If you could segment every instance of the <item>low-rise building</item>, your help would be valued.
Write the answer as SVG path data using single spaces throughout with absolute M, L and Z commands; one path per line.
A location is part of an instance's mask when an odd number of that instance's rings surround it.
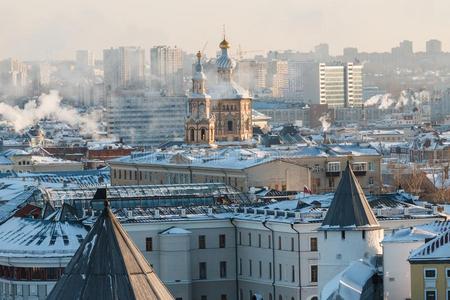
M 439 299 L 449 299 L 450 295 L 450 230 L 447 230 L 426 243 L 422 246 L 412 252 L 409 259 L 411 274 L 411 293 L 412 299 L 436 300 Z
M 351 161 L 352 167 L 364 190 L 368 192 L 379 192 L 381 187 L 381 155 L 373 148 L 366 145 L 344 144 L 342 145 L 304 146 L 288 148 L 254 148 L 244 149 L 238 148 L 216 149 L 207 149 L 191 148 L 139 153 L 109 161 L 112 185 L 122 185 L 190 183 L 221 182 L 235 187 L 243 191 L 247 191 L 252 187 L 268 187 L 280 190 L 301 191 L 306 184 L 315 193 L 331 192 L 335 190 L 342 172 L 347 161 Z

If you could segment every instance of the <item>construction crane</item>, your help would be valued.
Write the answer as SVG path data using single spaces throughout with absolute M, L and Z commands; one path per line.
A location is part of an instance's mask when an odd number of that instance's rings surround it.
M 241 45 L 238 45 L 235 56 L 240 60 L 242 60 L 243 59 L 245 54 L 254 53 L 258 53 L 265 52 L 265 50 L 242 50 Z

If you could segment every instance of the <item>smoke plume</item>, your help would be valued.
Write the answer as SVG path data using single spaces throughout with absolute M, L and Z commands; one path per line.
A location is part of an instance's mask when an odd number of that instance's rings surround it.
M 322 125 L 322 130 L 323 132 L 327 132 L 331 126 L 331 122 L 329 118 L 328 114 L 324 114 L 326 115 L 322 115 L 319 119 Z
M 35 124 L 40 120 L 45 119 L 50 119 L 60 121 L 68 124 L 72 126 L 79 126 L 85 133 L 93 133 L 98 129 L 97 125 L 98 117 L 93 113 L 86 115 L 80 115 L 76 109 L 69 107 L 61 106 L 62 97 L 59 95 L 58 91 L 53 90 L 48 94 L 42 94 L 37 100 L 32 100 L 26 103 L 23 109 L 18 106 L 12 106 L 4 103 L 0 103 L 0 117 L 10 123 L 17 132 Z

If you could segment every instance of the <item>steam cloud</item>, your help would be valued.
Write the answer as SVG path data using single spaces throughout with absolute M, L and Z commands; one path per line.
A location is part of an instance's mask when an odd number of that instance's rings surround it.
M 61 106 L 62 97 L 59 95 L 58 91 L 53 90 L 48 94 L 42 94 L 37 101 L 33 100 L 30 101 L 25 104 L 23 109 L 17 106 L 11 106 L 4 103 L 0 103 L 0 113 L 1 117 L 12 125 L 16 131 L 20 131 L 27 127 L 36 124 L 38 121 L 46 118 L 59 121 L 64 122 L 72 126 L 80 126 L 83 133 L 92 133 L 98 130 L 98 116 L 94 113 L 84 115 L 80 115 L 77 110 L 71 107 L 65 107 Z
M 398 99 L 394 99 L 391 94 L 377 95 L 373 96 L 366 101 L 365 104 L 366 107 L 375 106 L 382 110 L 394 107 L 395 109 L 399 109 L 405 107 L 409 105 L 420 105 L 421 99 L 425 99 L 430 96 L 424 91 L 419 93 L 415 93 L 408 91 L 403 90 Z
M 322 115 L 319 119 L 320 123 L 321 121 L 322 126 L 322 130 L 323 132 L 327 132 L 331 126 L 331 124 L 328 114 L 324 115 Z

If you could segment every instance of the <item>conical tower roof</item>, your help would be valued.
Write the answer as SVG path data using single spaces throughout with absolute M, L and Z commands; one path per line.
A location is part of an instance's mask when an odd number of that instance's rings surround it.
M 379 227 L 379 224 L 367 200 L 363 191 L 348 162 L 344 172 L 337 188 L 330 206 L 321 227 L 322 230 L 363 229 Z
M 165 299 L 174 299 L 168 290 L 160 280 L 137 247 L 131 240 L 108 206 L 109 202 L 105 201 L 105 207 L 103 211 L 66 268 L 64 273 L 51 292 L 47 299 L 51 300 L 55 299 L 91 299 L 95 300 L 110 299 Z

